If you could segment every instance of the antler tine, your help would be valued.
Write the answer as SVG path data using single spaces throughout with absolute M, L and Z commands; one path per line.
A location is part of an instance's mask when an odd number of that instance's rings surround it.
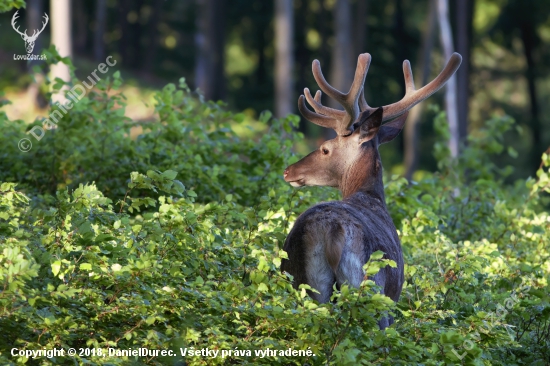
M 41 33 L 45 28 L 48 23 L 49 19 L 48 15 L 45 13 L 44 12 L 43 18 L 45 18 L 45 20 L 46 21 L 42 22 L 43 26 L 39 33 Z
M 383 121 L 390 120 L 403 114 L 417 104 L 426 99 L 440 89 L 456 71 L 461 64 L 462 58 L 459 53 L 453 53 L 453 54 L 440 74 L 433 80 L 419 90 L 415 90 L 412 72 L 409 61 L 405 60 L 403 64 L 403 69 L 406 87 L 406 95 L 399 101 L 389 105 L 383 106 Z
M 309 121 L 320 126 L 336 130 L 338 125 L 338 120 L 332 117 L 313 112 L 307 107 L 305 103 L 305 99 L 304 95 L 300 95 L 298 102 L 298 108 L 301 114 Z
M 44 13 L 43 18 L 45 18 L 45 21 L 42 22 L 42 29 L 40 30 L 34 30 L 33 35 L 29 38 L 32 40 L 36 40 L 36 39 L 42 32 L 45 28 L 48 22 L 49 18 L 46 13 Z
M 19 30 L 19 26 L 18 25 L 16 29 L 16 24 L 15 24 L 17 19 L 19 18 L 18 11 L 15 11 L 17 12 L 13 15 L 11 24 L 13 29 L 18 33 L 23 36 L 24 34 L 26 37 L 26 29 L 24 33 Z
M 321 97 L 322 95 L 320 90 L 316 92 L 315 98 L 312 97 L 308 88 L 304 88 L 304 93 L 305 97 L 308 102 L 314 109 L 316 113 L 319 113 L 332 118 L 337 119 L 342 119 L 346 116 L 346 112 L 321 105 Z
M 314 60 L 312 65 L 313 73 L 315 79 L 322 91 L 340 103 L 346 103 L 349 99 L 350 94 L 353 99 L 357 99 L 359 95 L 360 89 L 362 89 L 371 59 L 371 54 L 366 53 L 359 55 L 357 66 L 353 83 L 348 93 L 344 93 L 336 89 L 329 84 L 324 77 L 318 60 Z
M 319 103 L 321 103 L 322 92 L 319 90 L 318 90 L 315 95 L 314 100 L 318 102 Z
M 359 115 L 360 110 L 359 105 L 360 94 L 362 93 L 364 83 L 371 59 L 370 54 L 366 53 L 359 56 L 354 79 L 350 89 L 347 93 L 343 93 L 330 85 L 324 77 L 318 60 L 314 60 L 312 65 L 313 75 L 321 90 L 341 104 L 344 108 L 346 112 L 323 106 L 320 99 L 321 95 L 319 90 L 316 94 L 314 99 L 308 89 L 304 89 L 305 98 L 314 109 L 316 113 L 309 110 L 303 103 L 303 97 L 299 102 L 299 108 L 305 118 L 314 123 L 334 129 L 338 135 L 349 135 L 351 127 Z M 329 122 L 328 118 L 332 118 L 332 122 Z
M 413 75 L 410 63 L 407 59 L 403 63 L 403 70 L 405 82 L 406 91 L 406 95 L 416 91 L 416 88 L 415 88 Z
M 358 101 L 360 96 L 363 92 L 364 85 L 367 73 L 370 65 L 371 60 L 371 56 L 369 53 L 359 54 L 357 65 L 353 82 L 351 87 L 349 91 L 345 96 L 346 98 L 346 102 L 353 102 L 354 106 L 358 107 Z

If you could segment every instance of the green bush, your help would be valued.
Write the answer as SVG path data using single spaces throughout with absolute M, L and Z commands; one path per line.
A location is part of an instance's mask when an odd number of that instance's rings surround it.
M 81 364 L 214 364 L 455 365 L 546 365 L 550 363 L 550 256 L 548 246 L 550 217 L 544 209 L 547 205 L 549 156 L 535 178 L 508 187 L 503 181 L 509 171 L 492 165 L 489 155 L 503 152 L 502 134 L 514 125 L 509 118 L 496 118 L 487 122 L 484 130 L 470 137 L 466 151 L 458 161 L 451 159 L 445 146 L 448 133 L 442 113 L 435 122 L 440 138 L 434 149 L 440 170 L 411 185 L 399 177 L 386 178 L 386 199 L 403 245 L 406 267 L 406 283 L 398 305 L 379 293 L 368 278 L 359 290 L 343 286 L 330 304 L 318 304 L 307 297 L 305 288 L 295 291 L 279 269 L 285 237 L 297 215 L 318 201 L 337 199 L 336 191 L 322 188 L 292 189 L 280 177 L 285 166 L 297 160 L 289 148 L 303 137 L 293 130 L 299 118 L 272 119 L 267 112 L 259 120 L 270 128 L 259 136 L 245 139 L 233 131 L 243 124 L 243 115 L 226 112 L 221 104 L 201 100 L 181 80 L 179 87 L 170 84 L 156 94 L 156 122 L 133 122 L 124 117 L 124 96 L 115 92 L 122 82 L 118 73 L 101 82 L 57 122 L 57 128 L 46 132 L 29 153 L 20 152 L 17 144 L 31 127 L 0 114 L 0 155 L 0 286 L 0 363 Z M 87 348 L 95 353 L 34 359 L 11 355 L 13 347 L 22 350 Z M 109 355 L 107 348 L 125 350 L 143 348 L 175 351 L 175 356 L 144 357 Z M 375 321 L 389 312 L 395 314 L 396 323 L 381 333 Z M 374 255 L 366 269 L 370 275 L 386 264 Z M 144 133 L 131 140 L 129 127 L 140 125 Z M 189 351 L 206 349 L 219 354 L 201 355 Z M 53 52 L 48 59 L 59 60 Z

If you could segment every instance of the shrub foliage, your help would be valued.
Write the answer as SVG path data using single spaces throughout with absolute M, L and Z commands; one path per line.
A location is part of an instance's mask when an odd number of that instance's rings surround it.
M 434 150 L 440 170 L 410 185 L 400 177 L 386 178 L 386 199 L 404 248 L 407 280 L 398 304 L 380 294 L 369 277 L 387 264 L 376 254 L 365 267 L 367 275 L 360 290 L 343 286 L 330 304 L 314 303 L 303 288 L 296 292 L 280 269 L 284 239 L 297 215 L 318 201 L 338 198 L 336 191 L 320 188 L 292 189 L 280 178 L 284 167 L 295 160 L 290 147 L 304 137 L 294 131 L 299 118 L 272 119 L 268 112 L 259 117 L 266 130 L 249 138 L 234 132 L 245 129 L 243 115 L 227 112 L 221 104 L 203 100 L 180 81 L 179 86 L 168 85 L 156 94 L 156 120 L 148 123 L 126 119 L 119 73 L 103 80 L 56 123 L 27 154 L 18 150 L 17 143 L 40 120 L 29 126 L 20 121 L 11 121 L 0 111 L 0 183 L 0 357 L 0 364 L 26 363 L 28 358 L 11 355 L 12 349 L 29 350 L 61 348 L 174 350 L 175 357 L 126 357 L 101 353 L 38 359 L 40 364 L 139 364 L 400 365 L 550 365 L 550 255 L 549 251 L 550 215 L 546 212 L 550 159 L 547 155 L 536 177 L 510 185 L 503 184 L 509 169 L 497 168 L 489 158 L 504 151 L 502 134 L 514 125 L 510 118 L 495 118 L 486 122 L 485 129 L 470 137 L 465 153 L 457 160 L 451 159 L 446 146 L 447 130 L 443 113 L 434 121 L 440 136 Z M 395 314 L 396 324 L 382 332 L 375 321 L 388 312 Z M 129 138 L 131 126 L 144 129 L 136 139 Z M 207 350 L 219 352 L 217 357 L 190 351 Z M 52 90 L 59 90 L 64 84 L 56 79 Z M 60 60 L 53 52 L 48 59 Z M 300 357 L 290 351 L 304 351 Z

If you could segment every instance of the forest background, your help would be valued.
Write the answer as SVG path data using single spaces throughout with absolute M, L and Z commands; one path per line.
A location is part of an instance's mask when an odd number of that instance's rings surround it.
M 423 104 L 439 104 L 458 127 L 451 131 L 451 141 L 459 150 L 469 134 L 475 134 L 489 118 L 495 115 L 508 115 L 514 118 L 516 128 L 506 133 L 503 153 L 494 158 L 500 167 L 510 165 L 515 168 L 508 181 L 533 175 L 540 164 L 540 156 L 550 144 L 550 82 L 550 32 L 550 2 L 534 0 L 393 0 L 384 2 L 364 0 L 218 0 L 152 1 L 142 0 L 54 1 L 29 0 L 18 21 L 21 29 L 40 29 L 44 11 L 50 14 L 50 23 L 38 38 L 33 52 L 37 54 L 51 43 L 57 44 L 62 56 L 70 56 L 76 67 L 77 78 L 84 79 L 107 56 L 112 55 L 126 82 L 124 88 L 129 103 L 125 113 L 134 120 L 153 120 L 152 94 L 155 89 L 184 76 L 192 89 L 199 89 L 207 100 L 223 100 L 231 110 L 242 111 L 253 121 L 264 110 L 274 111 L 277 117 L 297 112 L 297 99 L 304 87 L 317 90 L 311 71 L 311 61 L 318 58 L 330 83 L 344 90 L 350 85 L 358 53 L 369 52 L 373 58 L 365 86 L 367 101 L 374 106 L 392 103 L 405 95 L 401 63 L 406 59 L 411 60 L 417 88 L 433 78 L 441 69 L 450 51 L 457 51 L 464 57 L 454 85 L 449 86 L 456 107 L 449 111 L 442 91 Z M 13 54 L 24 53 L 22 39 L 10 26 L 13 10 L 0 14 L 0 89 L 13 104 L 4 107 L 9 118 L 30 122 L 43 117 L 46 110 L 45 90 L 39 87 L 44 76 L 31 71 L 37 63 L 13 60 Z M 385 167 L 392 172 L 411 178 L 415 171 L 435 171 L 436 163 L 431 151 L 434 143 L 433 120 L 435 112 L 421 105 L 415 109 L 400 140 L 384 154 Z M 302 119 L 299 128 L 305 135 L 309 146 L 297 146 L 298 152 L 305 153 L 330 134 Z M 6 9 L 23 5 L 23 1 L 4 1 Z M 55 26 L 69 30 L 55 33 Z

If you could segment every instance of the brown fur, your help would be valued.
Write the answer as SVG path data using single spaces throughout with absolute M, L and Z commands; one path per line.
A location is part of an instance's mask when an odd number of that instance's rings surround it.
M 288 167 L 285 173 L 285 179 L 295 185 L 335 185 L 343 192 L 343 200 L 323 203 L 313 206 L 300 215 L 296 221 L 285 242 L 284 249 L 288 254 L 289 259 L 282 262 L 281 269 L 294 276 L 294 284 L 296 288 L 301 284 L 308 284 L 321 293 L 310 293 L 311 297 L 320 302 L 329 302 L 335 284 L 339 286 L 345 283 L 358 288 L 364 278 L 363 266 L 374 252 L 381 249 L 385 254 L 384 258 L 390 259 L 396 262 L 398 268 L 384 267 L 373 279 L 384 294 L 397 301 L 400 295 L 404 279 L 404 264 L 400 242 L 394 225 L 386 207 L 382 178 L 382 167 L 378 150 L 378 136 L 365 130 L 357 129 L 351 136 L 338 136 L 333 140 L 327 141 L 318 152 L 313 152 L 297 163 Z M 392 321 L 391 317 L 380 320 L 380 328 L 388 326 Z M 381 122 L 382 112 L 370 118 L 378 118 Z M 328 155 L 323 152 L 323 147 L 330 151 Z M 377 128 L 376 123 L 374 128 L 370 123 L 368 129 Z
M 403 127 L 408 110 L 440 89 L 460 66 L 461 55 L 453 54 L 440 74 L 424 87 L 416 90 L 409 61 L 405 60 L 403 64 L 406 92 L 402 100 L 376 109 L 369 106 L 364 98 L 363 87 L 371 59 L 370 53 L 359 55 L 355 76 L 349 91 L 345 93 L 337 90 L 328 84 L 323 75 L 318 60 L 313 61 L 312 70 L 318 85 L 328 96 L 337 101 L 344 107 L 344 111 L 326 107 L 321 104 L 321 90 L 312 96 L 307 88 L 298 101 L 298 108 L 306 119 L 321 126 L 334 129 L 338 136 L 331 140 L 324 142 L 320 148 L 286 169 L 284 173 L 285 180 L 294 186 L 314 185 L 338 187 L 343 195 L 343 200 L 318 204 L 305 211 L 296 221 L 286 240 L 284 247 L 289 259 L 282 262 L 281 269 L 294 276 L 294 285 L 307 284 L 321 293 L 309 295 L 321 302 L 329 302 L 334 284 L 340 285 L 346 282 L 358 288 L 363 279 L 363 266 L 374 251 L 380 250 L 385 253 L 385 257 L 396 262 L 397 268 L 384 267 L 374 278 L 375 283 L 381 287 L 381 291 L 395 301 L 399 299 L 404 279 L 404 265 L 400 242 L 385 203 L 381 161 L 377 145 L 390 141 L 397 136 Z M 381 330 L 392 323 L 392 317 L 382 319 L 379 323 Z M 305 99 L 313 107 L 315 113 L 306 106 Z M 381 121 L 392 121 L 383 125 Z

